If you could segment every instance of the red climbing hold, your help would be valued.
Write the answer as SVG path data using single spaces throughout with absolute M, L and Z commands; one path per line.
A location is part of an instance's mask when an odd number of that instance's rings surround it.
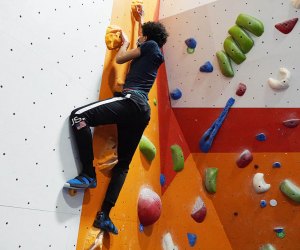
M 157 193 L 156 193 L 149 188 L 148 187 L 144 187 L 141 191 L 139 196 L 138 203 L 138 215 L 140 222 L 143 226 L 147 226 L 152 224 L 156 222 L 159 218 L 161 214 L 161 210 L 162 206 L 161 200 Z
M 236 91 L 236 95 L 239 96 L 243 96 L 246 91 L 247 87 L 245 84 L 241 83 L 240 82 Z
M 236 162 L 236 163 L 239 168 L 243 168 L 250 164 L 252 162 L 253 158 L 253 157 L 252 153 L 248 150 L 247 149 L 243 151 L 240 155 Z
M 298 18 L 294 18 L 289 20 L 288 20 L 284 22 L 276 24 L 275 27 L 276 29 L 285 34 L 287 34 L 291 32 L 298 21 Z
M 300 123 L 300 119 L 294 118 L 296 119 L 291 119 L 283 121 L 283 125 L 289 128 L 293 128 L 297 127 Z

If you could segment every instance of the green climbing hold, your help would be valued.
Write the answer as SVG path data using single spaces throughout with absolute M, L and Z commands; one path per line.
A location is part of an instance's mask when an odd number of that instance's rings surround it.
M 218 168 L 207 168 L 205 171 L 205 184 L 206 190 L 210 193 L 216 193 L 216 188 L 217 182 L 216 184 L 218 172 Z
M 273 245 L 268 243 L 269 244 L 266 244 L 262 246 L 261 246 L 259 250 L 276 250 L 276 249 Z
M 182 170 L 184 167 L 184 157 L 183 152 L 180 146 L 175 144 L 171 146 L 171 150 L 173 163 L 173 167 L 174 171 L 178 172 Z
M 143 135 L 141 139 L 139 144 L 139 148 L 140 150 L 148 161 L 151 162 L 154 158 L 156 154 L 156 148 L 154 144 L 145 136 Z
M 216 54 L 221 71 L 224 76 L 228 77 L 232 77 L 234 76 L 234 72 L 232 68 L 230 59 L 224 51 L 218 51 Z
M 246 14 L 241 14 L 237 17 L 236 22 L 236 24 L 241 27 L 252 33 L 256 36 L 261 36 L 264 32 L 264 26 L 262 22 L 254 17 L 251 16 Z
M 242 52 L 246 54 L 247 53 L 251 50 L 254 45 L 254 41 L 252 39 L 243 29 L 236 25 L 235 25 L 229 29 L 228 33 L 232 36 L 234 40 L 238 45 Z
M 157 105 L 157 99 L 155 97 L 153 100 L 153 103 L 156 107 Z
M 224 42 L 224 49 L 226 53 L 236 64 L 241 64 L 245 59 L 246 61 L 246 57 L 245 55 L 240 49 L 231 36 L 230 36 L 226 38 Z
M 280 190 L 288 197 L 298 203 L 300 203 L 300 188 L 297 186 L 291 181 L 287 179 L 283 180 L 280 185 Z

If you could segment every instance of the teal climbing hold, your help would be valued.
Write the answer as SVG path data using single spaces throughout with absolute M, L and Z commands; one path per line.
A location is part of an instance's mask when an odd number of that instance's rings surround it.
M 291 181 L 287 179 L 283 180 L 280 185 L 280 190 L 288 197 L 294 201 L 298 203 L 300 203 L 300 188 L 297 186 Z
M 224 42 L 224 49 L 226 53 L 236 64 L 240 64 L 247 59 L 245 55 L 240 49 L 231 36 L 230 36 L 226 38 Z
M 210 193 L 216 193 L 217 179 L 218 172 L 218 168 L 207 168 L 205 171 L 205 184 L 206 190 Z
M 241 14 L 237 17 L 236 22 L 236 24 L 241 27 L 245 29 L 250 32 L 256 36 L 261 36 L 264 32 L 264 26 L 262 22 L 254 17 L 251 16 L 246 14 Z
M 140 150 L 148 161 L 151 162 L 154 158 L 156 154 L 156 148 L 154 144 L 145 136 L 143 135 L 141 139 L 139 144 L 139 148 Z
M 228 33 L 232 36 L 234 40 L 237 44 L 243 53 L 247 53 L 251 50 L 254 45 L 254 41 L 253 40 L 243 29 L 236 25 L 235 25 L 229 29 Z
M 173 163 L 173 167 L 174 171 L 178 172 L 182 170 L 184 167 L 184 157 L 183 152 L 180 146 L 176 144 L 175 144 L 171 146 L 172 159 Z

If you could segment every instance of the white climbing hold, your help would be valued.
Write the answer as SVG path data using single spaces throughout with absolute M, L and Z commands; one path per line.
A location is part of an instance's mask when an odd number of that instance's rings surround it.
M 270 202 L 269 202 L 272 207 L 273 207 L 277 206 L 278 202 L 277 204 L 277 200 L 273 199 L 271 199 Z
M 291 1 L 293 6 L 294 7 L 298 9 L 300 9 L 300 0 L 293 0 Z
M 253 186 L 256 192 L 258 193 L 262 193 L 268 191 L 270 189 L 271 185 L 266 183 L 264 179 L 264 174 L 262 173 L 256 173 L 253 178 Z
M 163 238 L 163 250 L 178 250 L 178 248 L 173 242 L 173 241 L 172 237 L 170 233 L 166 233 Z
M 283 89 L 287 89 L 289 86 L 289 82 L 291 75 L 290 71 L 287 69 L 283 67 L 279 69 L 280 77 L 280 79 L 269 78 L 268 81 L 269 84 L 271 88 L 279 90 Z

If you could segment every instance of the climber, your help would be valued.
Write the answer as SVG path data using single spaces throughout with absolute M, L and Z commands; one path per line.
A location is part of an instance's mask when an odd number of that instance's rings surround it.
M 96 175 L 93 163 L 92 133 L 90 127 L 95 127 L 100 125 L 113 124 L 117 124 L 118 139 L 117 146 L 118 162 L 112 170 L 112 175 L 101 209 L 97 214 L 93 224 L 95 227 L 114 234 L 118 234 L 118 230 L 109 217 L 110 210 L 115 205 L 129 169 L 129 165 L 143 133 L 150 119 L 150 108 L 148 102 L 148 94 L 156 78 L 159 66 L 164 62 L 164 58 L 161 49 L 167 40 L 168 34 L 164 26 L 159 22 L 149 22 L 143 23 L 143 9 L 140 5 L 137 9 L 139 16 L 137 21 L 139 24 L 139 37 L 137 43 L 137 47 L 131 50 L 127 50 L 130 44 L 128 37 L 124 32 L 121 33 L 122 45 L 119 49 L 116 55 L 116 63 L 121 64 L 131 61 L 130 68 L 126 76 L 125 83 L 122 92 L 115 93 L 114 97 L 104 100 L 98 101 L 76 109 L 70 113 L 70 121 L 78 149 L 80 161 L 82 165 L 82 172 L 75 178 L 67 181 L 64 187 L 83 188 L 95 188 L 97 185 Z

